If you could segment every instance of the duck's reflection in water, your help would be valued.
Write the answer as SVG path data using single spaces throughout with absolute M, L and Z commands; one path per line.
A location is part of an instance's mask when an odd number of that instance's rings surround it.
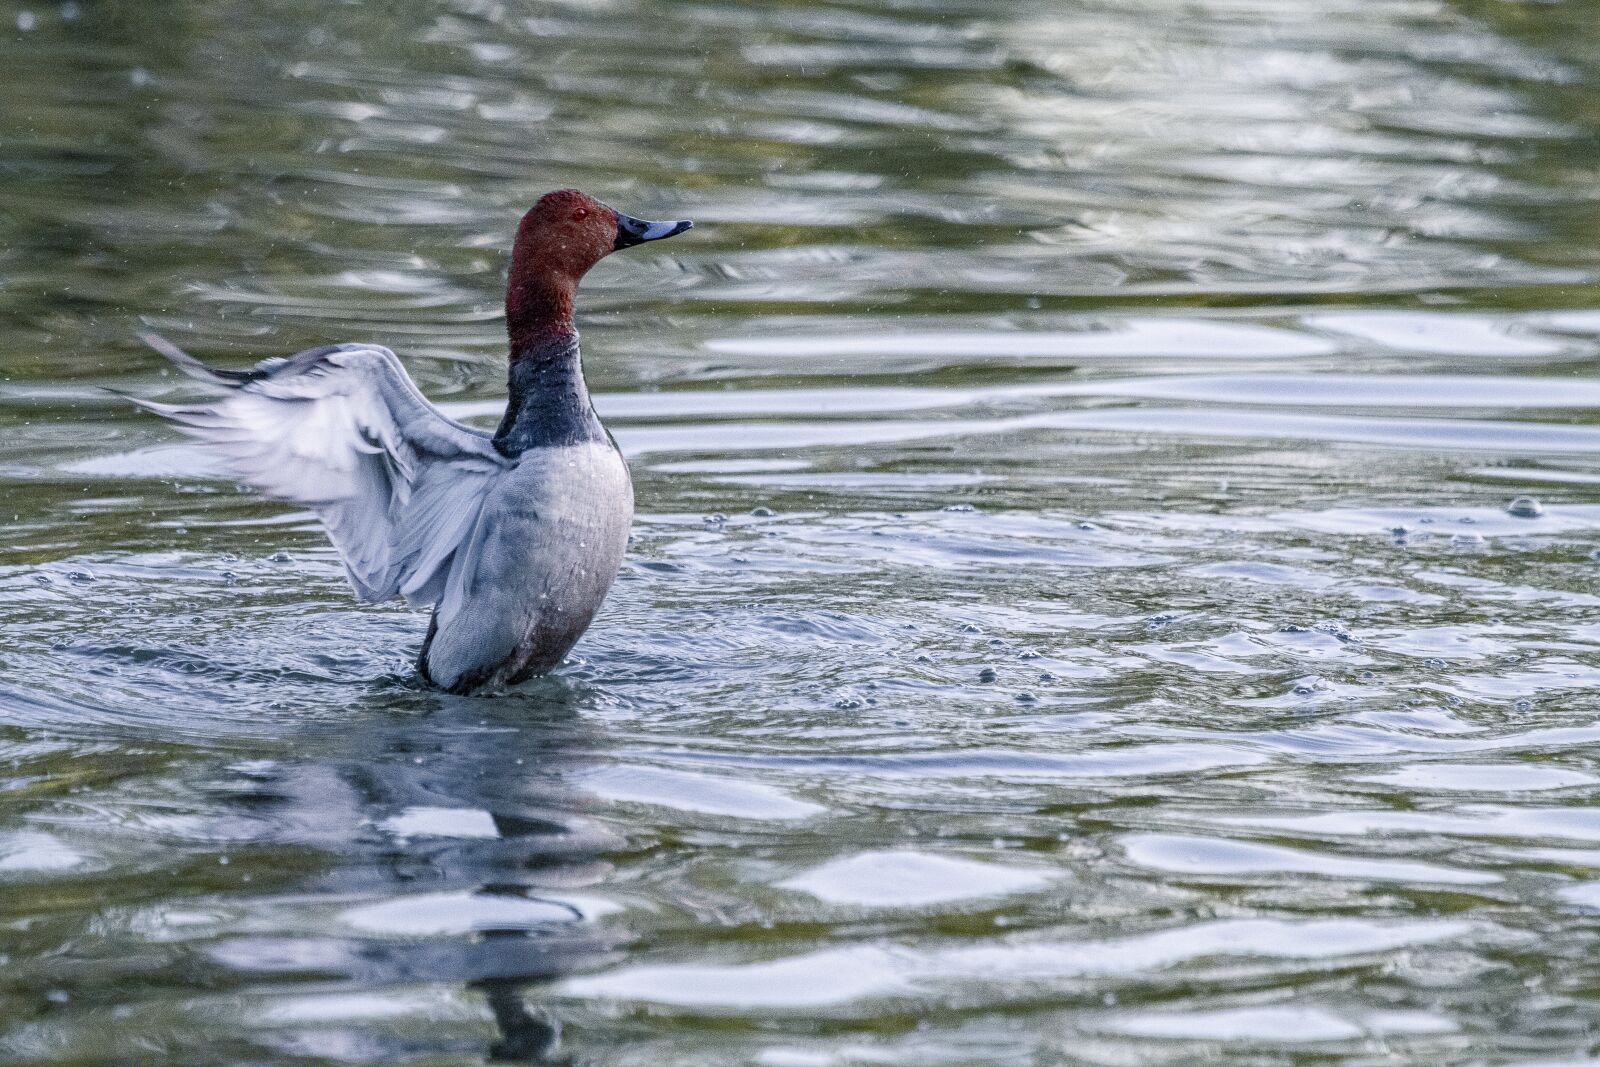
M 493 1061 L 564 1064 L 559 1024 L 530 1003 L 531 990 L 564 974 L 595 967 L 611 956 L 616 939 L 596 926 L 594 888 L 611 870 L 598 856 L 621 842 L 584 816 L 584 800 L 567 783 L 596 741 L 579 714 L 584 692 L 560 681 L 544 681 L 517 695 L 481 700 L 405 691 L 387 693 L 381 713 L 363 714 L 347 729 L 319 733 L 301 750 L 305 758 L 252 768 L 260 786 L 235 799 L 258 806 L 269 799 L 276 826 L 318 826 L 334 861 L 324 870 L 288 887 L 293 913 L 313 912 L 333 919 L 338 934 L 328 937 L 326 920 L 306 930 L 294 919 L 270 934 L 232 939 L 212 956 L 231 970 L 313 982 L 336 1016 L 338 997 L 458 983 L 482 997 L 499 1033 L 487 1050 Z M 302 1053 L 319 1054 L 318 1045 L 356 1043 L 374 1053 L 392 1039 L 413 1056 L 434 1042 L 395 1035 L 382 1025 L 354 1034 L 302 1029 L 287 1039 Z

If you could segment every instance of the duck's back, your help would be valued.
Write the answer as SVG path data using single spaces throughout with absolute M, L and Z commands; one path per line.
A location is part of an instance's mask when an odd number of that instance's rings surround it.
M 583 633 L 598 610 L 622 563 L 632 515 L 632 492 L 626 464 L 609 439 L 527 450 L 485 495 L 474 530 L 455 559 L 418 663 L 424 675 L 438 686 L 459 693 L 516 682 L 553 668 Z

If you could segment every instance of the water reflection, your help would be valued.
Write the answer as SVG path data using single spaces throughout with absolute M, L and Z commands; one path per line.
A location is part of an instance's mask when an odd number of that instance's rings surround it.
M 119 972 L 151 942 L 212 994 L 175 1006 L 170 1024 L 203 1032 L 225 1018 L 236 1047 L 341 1059 L 350 1041 L 382 1057 L 413 1047 L 421 1020 L 467 1036 L 490 1016 L 499 1032 L 492 1055 L 519 1062 L 558 1063 L 559 1027 L 537 1004 L 545 982 L 604 962 L 623 929 L 595 923 L 615 907 L 593 892 L 610 870 L 600 855 L 619 840 L 587 817 L 584 798 L 563 783 L 586 764 L 592 730 L 577 712 L 584 698 L 568 684 L 551 681 L 517 698 L 494 701 L 452 699 L 387 687 L 346 707 L 353 729 L 287 731 L 272 757 L 172 752 L 157 766 L 44 805 L 33 817 L 55 834 L 100 837 L 156 852 L 160 866 L 213 867 L 216 877 L 182 874 L 170 901 L 156 888 L 147 904 L 126 900 L 98 919 L 99 934 L 79 949 L 84 960 Z M 98 999 L 99 980 L 17 947 L 9 986 L 48 980 L 63 1004 Z M 50 835 L 9 842 L 11 871 L 51 873 L 73 866 L 105 867 L 105 859 L 68 856 Z M 48 1014 L 11 1037 L 16 1047 L 93 1040 L 92 1035 L 58 1029 Z M 238 998 L 248 990 L 268 988 L 271 996 Z

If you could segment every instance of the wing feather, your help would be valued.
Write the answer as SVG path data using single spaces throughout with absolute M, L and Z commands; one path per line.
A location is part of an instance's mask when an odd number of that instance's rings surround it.
M 513 463 L 495 449 L 487 433 L 447 418 L 422 395 L 392 351 L 377 345 L 343 344 L 311 349 L 291 357 L 264 361 L 248 372 L 210 369 L 155 334 L 142 337 L 189 376 L 230 391 L 220 400 L 194 407 L 134 401 L 169 419 L 221 457 L 232 476 L 270 496 L 304 505 L 317 512 L 360 600 L 377 601 L 400 595 L 416 606 L 434 603 L 443 595 L 452 566 L 476 524 L 482 501 L 494 482 Z

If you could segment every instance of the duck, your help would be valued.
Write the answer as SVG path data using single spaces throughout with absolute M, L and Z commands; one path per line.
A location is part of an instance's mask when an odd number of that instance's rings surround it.
M 328 344 L 238 370 L 210 368 L 156 333 L 141 338 L 184 373 L 223 393 L 207 403 L 181 405 L 134 399 L 199 441 L 229 477 L 270 497 L 306 507 L 318 516 L 358 600 L 369 604 L 402 597 L 411 607 L 433 609 L 414 669 L 423 683 L 449 693 L 470 696 L 514 686 L 557 666 L 594 620 L 622 565 L 632 520 L 634 494 L 626 461 L 595 411 L 586 385 L 573 310 L 579 280 L 610 253 L 674 236 L 692 228 L 689 220 L 649 221 L 624 214 L 573 188 L 547 193 L 522 217 L 513 244 L 504 304 L 509 350 L 506 411 L 493 433 L 449 418 L 425 397 L 392 350 L 365 342 Z

